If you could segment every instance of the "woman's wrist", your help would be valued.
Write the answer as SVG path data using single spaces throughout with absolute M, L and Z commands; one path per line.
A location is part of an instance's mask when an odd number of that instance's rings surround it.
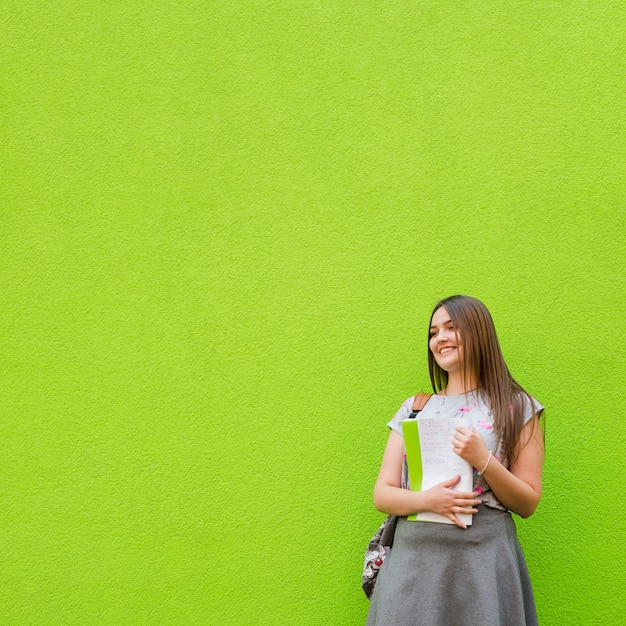
M 481 467 L 483 468 L 478 471 L 478 476 L 483 476 L 485 472 L 488 468 L 492 459 L 493 455 L 493 453 L 491 450 L 488 452 L 488 456 L 485 462 Z

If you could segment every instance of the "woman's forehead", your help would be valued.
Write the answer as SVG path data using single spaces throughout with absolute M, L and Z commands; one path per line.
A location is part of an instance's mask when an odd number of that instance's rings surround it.
M 436 310 L 432 317 L 431 322 L 431 326 L 440 326 L 452 321 L 450 316 L 445 308 L 443 306 Z

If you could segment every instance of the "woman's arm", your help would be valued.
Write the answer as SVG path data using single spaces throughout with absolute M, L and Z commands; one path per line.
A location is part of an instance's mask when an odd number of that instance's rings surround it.
M 541 497 L 544 450 L 544 440 L 538 417 L 534 416 L 522 429 L 516 448 L 516 455 L 508 470 L 494 456 L 490 459 L 483 476 L 499 501 L 508 509 L 525 518 L 534 513 Z M 476 430 L 457 429 L 453 442 L 455 452 L 475 467 L 482 469 L 488 461 L 489 453 L 483 439 Z
M 457 514 L 474 514 L 478 510 L 472 507 L 481 502 L 476 493 L 454 491 L 452 487 L 461 479 L 458 475 L 425 491 L 413 491 L 401 488 L 402 465 L 404 457 L 404 440 L 397 432 L 391 431 L 384 453 L 380 471 L 375 485 L 373 497 L 376 508 L 384 513 L 405 516 L 424 511 L 432 511 L 445 516 L 463 529 L 467 527 L 458 519 Z

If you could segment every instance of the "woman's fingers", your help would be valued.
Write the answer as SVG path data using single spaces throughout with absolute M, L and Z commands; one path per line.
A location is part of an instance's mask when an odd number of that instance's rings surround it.
M 465 506 L 461 506 L 457 505 L 452 507 L 452 512 L 455 513 L 463 513 L 467 515 L 473 515 L 474 513 L 478 513 L 478 509 L 476 509 L 472 506 L 467 505 Z
M 454 513 L 447 517 L 455 524 L 459 527 L 463 529 L 467 529 L 467 525 L 460 520 Z
M 440 484 L 445 488 L 449 488 L 452 487 L 457 484 L 460 480 L 460 475 L 456 475 L 456 476 Z
M 453 487 L 458 484 L 461 475 L 457 475 L 452 478 L 441 483 L 431 488 L 434 499 L 434 506 L 430 510 L 443 515 L 462 529 L 468 526 L 459 519 L 458 515 L 472 515 L 478 513 L 478 509 L 474 506 L 482 503 L 481 499 L 477 498 L 478 494 L 475 492 L 459 492 L 454 490 Z
M 476 494 L 467 494 L 467 496 L 457 496 L 455 499 L 455 504 L 460 506 L 477 505 L 482 503 L 481 499 L 476 497 Z
M 456 505 L 451 508 L 450 515 L 447 516 L 452 522 L 461 528 L 466 529 L 467 525 L 460 520 L 456 515 L 472 515 L 477 514 L 479 510 L 468 504 L 463 505 Z

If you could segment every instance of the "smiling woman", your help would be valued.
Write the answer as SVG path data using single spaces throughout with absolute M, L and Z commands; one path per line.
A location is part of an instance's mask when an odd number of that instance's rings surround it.
M 388 424 L 391 430 L 374 490 L 374 503 L 379 510 L 399 517 L 392 549 L 381 567 L 367 621 L 368 626 L 407 624 L 434 626 L 455 623 L 505 624 L 509 626 L 537 624 L 537 619 L 530 579 L 510 511 L 526 517 L 534 512 L 540 499 L 544 444 L 540 420 L 544 407 L 528 394 L 512 377 L 502 356 L 491 314 L 481 302 L 468 296 L 452 296 L 435 305 L 429 324 L 428 359 L 431 382 L 434 394 L 417 415 L 411 411 L 413 397 L 407 400 Z M 470 419 L 471 427 L 458 425 L 450 437 L 449 445 L 456 455 L 473 467 L 473 492 L 457 491 L 458 474 L 422 492 L 401 488 L 405 452 L 402 424 L 406 419 L 433 420 L 461 417 Z M 449 519 L 449 524 L 409 521 L 406 516 L 430 510 Z M 464 515 L 471 515 L 472 525 L 462 522 Z
M 463 343 L 460 337 L 456 331 L 455 325 L 450 318 L 448 313 L 444 307 L 440 307 L 435 312 L 432 318 L 430 332 L 429 347 L 437 363 L 442 370 L 447 372 L 459 370 L 461 364 Z

